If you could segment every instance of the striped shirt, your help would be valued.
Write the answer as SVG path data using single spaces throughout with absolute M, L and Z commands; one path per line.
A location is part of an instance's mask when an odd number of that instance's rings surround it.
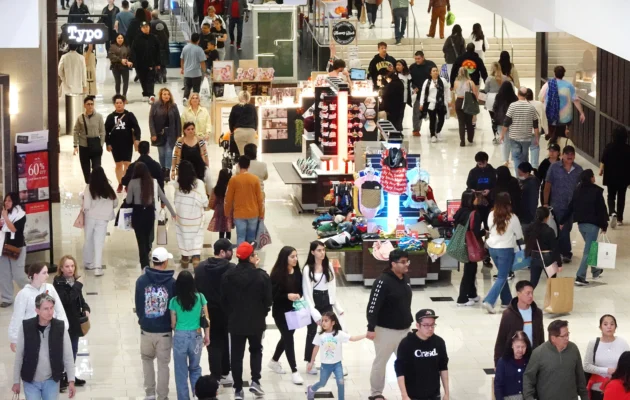
M 526 142 L 531 141 L 533 136 L 532 132 L 533 128 L 538 128 L 538 116 L 535 107 L 525 100 L 520 100 L 511 104 L 508 109 L 506 115 L 506 120 L 504 126 L 509 127 L 509 136 L 511 140 Z

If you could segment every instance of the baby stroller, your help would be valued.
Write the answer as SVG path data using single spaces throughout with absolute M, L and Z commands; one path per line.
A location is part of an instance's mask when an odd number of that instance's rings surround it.
M 237 147 L 233 139 L 231 134 L 229 132 L 220 137 L 219 145 L 223 148 L 222 163 L 222 168 L 231 170 L 236 163 L 240 155 Z

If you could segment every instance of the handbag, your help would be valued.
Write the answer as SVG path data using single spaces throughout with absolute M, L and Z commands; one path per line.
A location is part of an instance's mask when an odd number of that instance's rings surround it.
M 83 209 L 82 207 L 75 221 L 73 225 L 73 226 L 80 229 L 84 228 L 85 218 L 85 214 Z
M 470 262 L 479 262 L 485 259 L 486 254 L 484 245 L 479 238 L 475 235 L 473 230 L 475 221 L 474 219 L 476 212 L 474 211 L 470 214 L 469 221 L 469 229 L 466 230 L 465 236 L 465 240 L 468 257 Z
M 103 149 L 102 147 L 101 138 L 99 137 L 87 137 L 88 133 L 88 129 L 85 117 L 83 114 L 82 117 L 84 124 L 87 143 L 87 148 L 89 152 L 90 153 L 95 154 L 102 153 Z
M 448 245 L 446 250 L 447 254 L 457 260 L 458 262 L 465 263 L 469 262 L 468 253 L 466 243 L 466 231 L 468 230 L 470 221 L 468 220 L 465 225 L 458 225 Z
M 552 277 L 558 273 L 559 267 L 556 261 L 548 265 L 546 263 L 538 241 L 537 239 L 537 246 L 545 272 L 548 277 Z
M 573 308 L 574 288 L 574 278 L 566 277 L 559 277 L 547 280 L 546 290 L 543 309 L 545 311 L 552 314 L 562 314 L 571 312 Z
M 259 250 L 263 248 L 263 247 L 272 243 L 269 232 L 266 228 L 263 220 L 259 220 L 256 232 L 256 240 L 255 238 L 256 245 L 256 249 Z
M 465 93 L 464 99 L 462 107 L 463 112 L 469 115 L 476 115 L 480 113 L 479 103 L 476 96 L 474 94 L 470 85 L 470 80 L 469 85 L 470 90 Z
M 513 264 L 511 270 L 516 271 L 530 266 L 531 262 L 531 257 L 526 257 L 525 253 L 525 249 L 519 244 L 517 239 L 517 245 L 515 249 L 514 259 Z
M 159 213 L 159 217 L 157 225 L 157 234 L 156 241 L 157 245 L 164 246 L 168 244 L 167 231 L 167 226 L 168 220 L 166 216 L 166 212 L 162 208 Z
M 2 256 L 8 257 L 9 258 L 13 260 L 17 260 L 19 257 L 21 253 L 21 248 L 8 244 L 4 243 L 2 251 Z
M 79 298 L 79 305 L 81 309 L 81 314 L 79 318 L 80 327 L 84 337 L 90 330 L 90 321 L 84 309 L 84 304 L 81 300 L 81 298 Z

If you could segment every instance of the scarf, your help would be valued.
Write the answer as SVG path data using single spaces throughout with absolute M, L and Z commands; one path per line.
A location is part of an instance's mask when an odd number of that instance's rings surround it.
M 441 114 L 444 109 L 444 84 L 441 78 L 438 76 L 437 83 L 437 91 L 436 98 L 435 111 L 440 111 Z M 428 102 L 430 86 L 434 83 L 432 79 L 428 79 L 428 83 L 425 89 L 425 101 L 423 107 L 423 112 L 428 112 L 429 108 L 429 100 Z
M 20 205 L 16 205 L 8 215 L 8 218 L 11 223 L 14 223 L 27 215 Z M 11 232 L 7 225 L 6 220 L 2 227 L 0 231 L 0 249 L 4 248 L 4 244 L 6 237 L 6 233 L 10 233 L 11 239 L 15 239 L 15 232 Z
M 550 78 L 547 83 L 548 83 L 547 99 L 546 104 L 546 111 L 547 119 L 550 125 L 556 125 L 559 120 L 560 101 L 559 99 L 558 86 L 557 82 L 555 78 Z

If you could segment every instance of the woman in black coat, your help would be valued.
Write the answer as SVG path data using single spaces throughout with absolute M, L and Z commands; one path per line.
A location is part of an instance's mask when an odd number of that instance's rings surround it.
M 84 4 L 84 0 L 75 0 L 71 6 L 68 13 L 68 24 L 79 23 L 83 23 L 90 22 L 87 17 L 81 16 L 90 14 L 88 7 Z
M 599 175 L 603 177 L 603 185 L 608 187 L 608 192 L 607 198 L 608 202 L 608 208 L 611 218 L 610 225 L 614 229 L 617 224 L 622 225 L 624 217 L 625 202 L 627 186 L 630 182 L 627 171 L 630 169 L 630 145 L 628 145 L 628 133 L 624 127 L 620 126 L 614 130 L 612 143 L 608 144 L 604 150 L 600 165 Z
M 508 167 L 504 166 L 501 166 L 496 169 L 497 177 L 496 185 L 492 192 L 494 199 L 498 193 L 505 192 L 509 194 L 511 199 L 512 209 L 513 214 L 520 215 L 520 211 L 522 194 L 518 179 L 512 176 Z
M 387 118 L 394 126 L 398 131 L 402 132 L 402 127 L 404 112 L 406 106 L 404 94 L 404 85 L 396 72 L 391 71 L 387 74 L 386 79 L 388 83 L 383 90 L 382 102 L 381 107 L 387 114 Z
M 473 214 L 472 226 L 469 227 L 480 241 L 484 233 L 482 226 L 483 219 L 481 213 L 476 211 L 476 200 L 475 191 L 468 190 L 462 193 L 461 202 L 461 208 L 453 215 L 455 227 L 460 225 L 465 226 L 469 221 L 471 214 Z M 457 301 L 457 306 L 474 306 L 480 299 L 477 293 L 476 284 L 477 262 L 469 262 L 464 264 L 463 276 L 460 285 L 459 295 Z
M 539 207 L 536 211 L 535 220 L 524 229 L 524 235 L 526 247 L 525 250 L 527 256 L 531 257 L 530 272 L 530 282 L 534 290 L 538 284 L 544 268 L 556 262 L 559 268 L 560 273 L 562 269 L 562 258 L 559 251 L 558 242 L 555 232 L 548 224 L 549 219 L 551 215 L 548 207 Z

